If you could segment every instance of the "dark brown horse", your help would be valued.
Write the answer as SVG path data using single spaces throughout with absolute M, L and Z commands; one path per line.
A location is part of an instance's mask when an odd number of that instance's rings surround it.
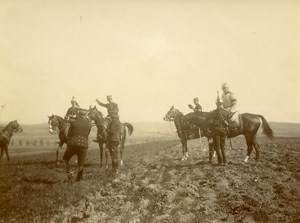
M 209 141 L 212 137 L 210 130 L 209 132 L 207 127 L 198 129 L 200 124 L 202 125 L 202 121 L 206 121 L 206 117 L 198 116 L 200 112 L 192 112 L 185 115 L 177 109 L 175 109 L 173 105 L 163 119 L 166 121 L 173 121 L 175 125 L 177 132 L 179 138 L 180 138 L 182 146 L 182 152 L 183 154 L 182 161 L 187 159 L 188 157 L 188 153 L 187 140 L 192 139 L 203 137 L 207 137 Z M 210 152 L 214 152 L 213 151 L 212 145 L 213 146 L 212 142 L 209 143 Z M 202 111 L 201 114 L 203 113 Z
M 102 167 L 103 161 L 102 163 L 103 157 L 103 151 L 107 146 L 107 137 L 108 133 L 107 130 L 110 123 L 110 119 L 106 117 L 107 118 L 103 117 L 102 113 L 96 107 L 91 107 L 88 113 L 88 117 L 95 122 L 95 124 L 97 128 L 97 140 L 96 140 L 99 145 L 100 151 L 100 166 Z M 133 128 L 132 124 L 126 122 L 121 124 L 121 139 L 119 148 L 120 160 L 120 164 L 122 167 L 123 163 L 123 154 L 125 145 L 126 135 L 127 134 L 126 127 L 128 130 L 129 136 L 133 133 Z M 106 167 L 107 169 L 108 165 L 108 156 L 107 149 L 105 149 Z
M 10 142 L 10 140 L 14 132 L 15 133 L 21 132 L 23 131 L 22 128 L 17 121 L 18 120 L 14 120 L 14 121 L 9 122 L 7 126 L 3 128 L 0 132 L 0 140 L 1 154 L 0 159 L 2 158 L 4 151 L 5 151 L 7 158 L 7 160 L 11 160 L 10 159 L 8 152 L 8 146 Z
M 242 113 L 241 118 L 243 123 L 243 127 L 233 130 L 229 130 L 227 137 L 231 138 L 235 137 L 239 135 L 244 135 L 246 140 L 247 146 L 247 155 L 243 162 L 247 163 L 254 146 L 256 153 L 256 160 L 258 160 L 260 155 L 260 146 L 257 141 L 256 137 L 259 129 L 262 125 L 263 132 L 267 137 L 272 138 L 273 136 L 273 131 L 266 120 L 262 115 L 246 113 Z M 205 136 L 209 135 L 210 131 L 211 122 L 210 117 L 212 113 L 210 112 L 204 112 L 190 113 L 184 116 L 183 114 L 172 106 L 164 118 L 164 120 L 169 121 L 174 121 L 176 127 L 183 146 L 183 152 L 187 152 L 187 144 L 186 140 L 189 138 L 183 130 L 187 128 L 181 123 L 192 123 L 192 125 L 199 127 L 201 131 L 201 136 Z

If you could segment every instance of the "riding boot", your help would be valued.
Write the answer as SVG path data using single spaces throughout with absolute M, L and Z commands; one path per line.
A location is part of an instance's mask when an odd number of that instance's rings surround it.
M 76 181 L 80 181 L 82 179 L 83 171 L 83 167 L 82 167 L 78 169 L 77 178 L 76 176 Z
M 222 158 L 222 165 L 226 165 L 227 164 L 226 157 L 225 153 L 224 148 L 221 148 Z

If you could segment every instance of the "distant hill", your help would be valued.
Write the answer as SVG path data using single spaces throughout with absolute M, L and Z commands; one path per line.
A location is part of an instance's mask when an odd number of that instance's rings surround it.
M 137 140 L 138 138 L 143 139 L 148 139 L 147 141 L 151 139 L 156 139 L 155 141 L 160 139 L 164 139 L 168 140 L 177 138 L 176 127 L 175 129 L 174 123 L 166 122 L 132 122 L 134 129 L 133 135 L 130 137 L 128 137 L 128 140 L 132 139 Z M 296 123 L 271 122 L 270 122 L 270 125 L 274 132 L 274 135 L 278 137 L 300 137 L 300 124 Z M 52 136 L 48 130 L 48 126 L 47 122 L 42 124 L 22 125 L 23 131 L 22 136 L 37 136 L 48 137 Z M 92 135 L 94 135 L 96 130 L 94 126 L 93 128 Z M 2 129 L 5 125 L 1 125 Z
M 273 130 L 274 131 L 274 135 L 280 137 L 300 137 L 300 124 L 296 123 L 292 123 L 276 122 L 269 122 L 270 126 Z

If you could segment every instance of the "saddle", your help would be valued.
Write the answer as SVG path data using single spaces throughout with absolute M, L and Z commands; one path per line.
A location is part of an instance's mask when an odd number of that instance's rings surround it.
M 239 130 L 242 130 L 243 128 L 243 123 L 242 118 L 240 113 L 236 111 L 237 112 L 231 112 L 228 116 L 227 120 L 226 120 L 228 123 L 228 127 L 229 131 L 231 131 L 235 132 Z

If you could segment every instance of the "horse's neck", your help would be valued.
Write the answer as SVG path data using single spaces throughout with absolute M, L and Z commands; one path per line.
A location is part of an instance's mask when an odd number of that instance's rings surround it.
M 183 115 L 181 112 L 179 112 L 175 115 L 174 119 L 174 123 L 178 131 L 179 128 L 181 128 Z
M 66 125 L 66 121 L 61 117 L 60 116 L 56 116 L 56 117 L 58 121 L 58 127 L 59 129 L 63 129 Z
M 103 125 L 105 121 L 105 118 L 104 118 L 99 115 L 98 115 L 96 116 L 95 116 L 94 120 L 97 127 L 98 128 L 102 128 Z
M 2 131 L 2 133 L 7 132 L 5 133 L 9 134 L 11 137 L 13 133 L 13 130 L 12 123 L 9 123 Z

